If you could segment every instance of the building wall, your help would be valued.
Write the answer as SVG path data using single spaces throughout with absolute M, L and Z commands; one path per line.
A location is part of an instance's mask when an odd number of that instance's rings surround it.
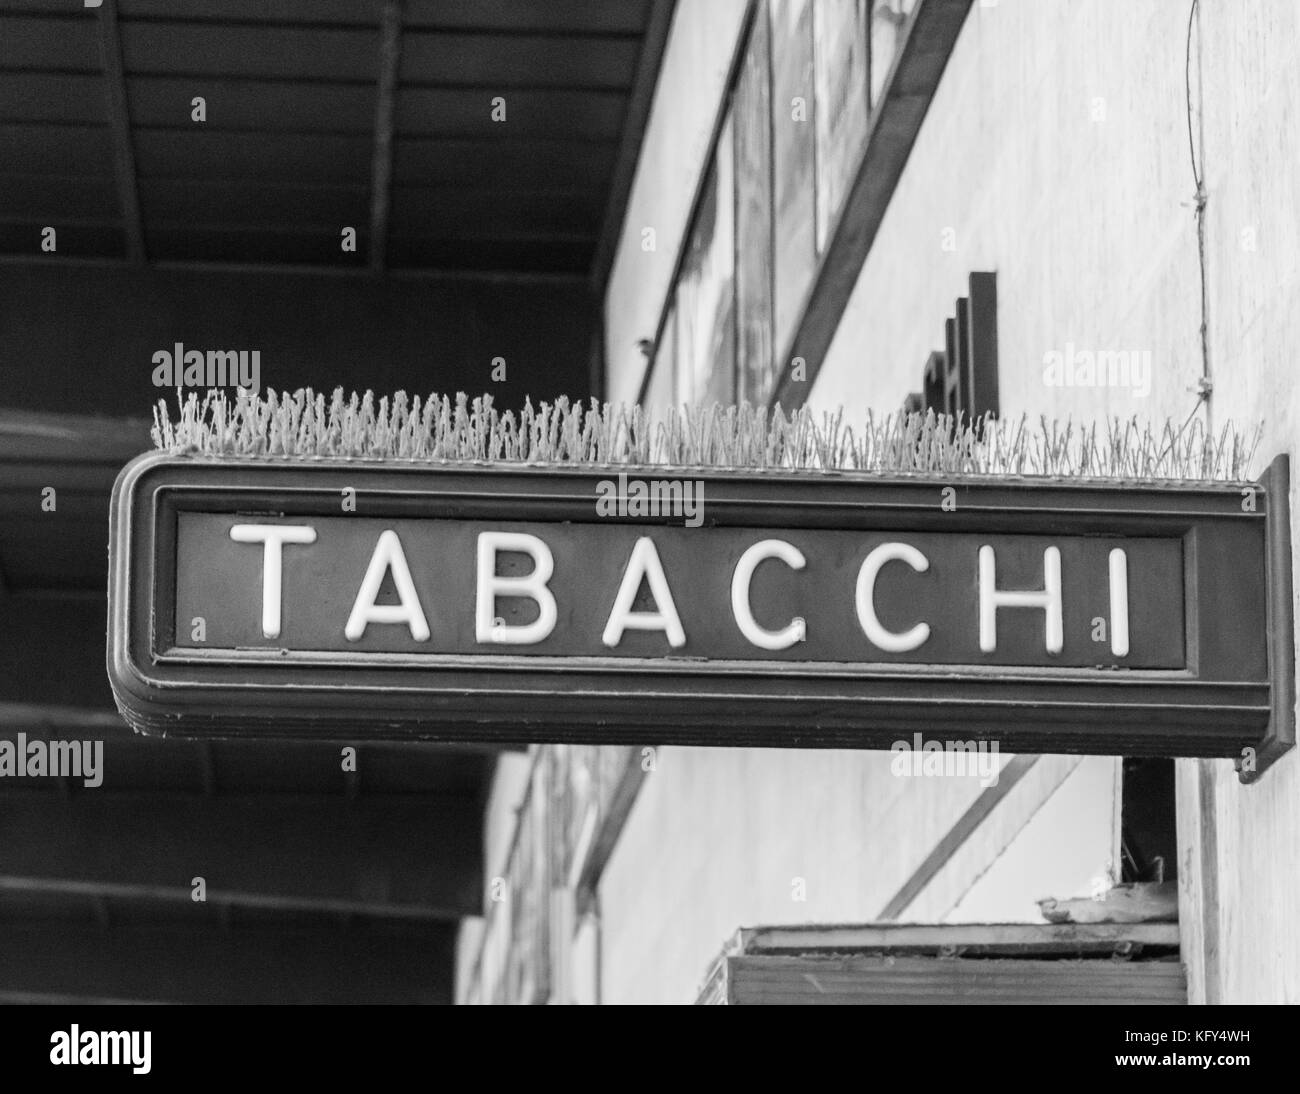
M 998 0 L 973 6 L 809 402 L 815 410 L 891 411 L 920 386 L 921 370 L 972 270 L 996 270 L 1002 413 L 1101 422 L 1110 416 L 1267 424 L 1255 470 L 1290 448 L 1300 410 L 1292 356 L 1300 319 L 1286 304 L 1296 297 L 1295 120 L 1300 89 L 1291 60 L 1300 37 L 1300 11 L 1288 0 L 1204 0 L 1192 52 L 1192 130 L 1204 152 L 1209 363 L 1217 387 L 1200 408 L 1200 281 L 1185 76 L 1189 4 L 1163 0 Z M 875 920 L 982 791 L 972 780 L 896 778 L 887 755 L 875 753 L 662 748 L 599 881 L 599 997 L 606 1002 L 688 1002 L 727 938 L 744 925 Z M 1300 863 L 1300 762 L 1292 752 L 1252 787 L 1240 786 L 1228 761 L 1178 762 L 1180 920 L 1192 1001 L 1295 1001 L 1300 998 L 1300 934 L 1293 922 Z M 1116 869 L 1120 778 L 1115 759 L 1042 756 L 898 916 L 909 921 L 1041 920 L 1036 900 L 1086 895 Z M 691 99 L 695 139 L 647 143 L 638 177 L 659 180 L 634 200 L 606 304 L 611 396 L 634 397 L 645 362 L 622 345 L 659 315 L 669 274 L 649 275 L 636 227 L 669 208 L 676 239 L 702 166 L 721 81 L 715 80 Z M 1149 389 L 1056 387 L 1044 383 L 1045 354 L 1070 350 L 1150 353 Z M 662 79 L 650 131 L 682 132 L 684 102 L 665 98 Z M 715 77 L 735 44 L 720 33 L 709 48 Z
M 605 339 L 609 398 L 615 402 L 635 402 L 645 372 L 646 358 L 638 347 L 640 340 L 653 340 L 691 214 L 701 167 L 708 153 L 728 77 L 748 7 L 748 0 L 678 0 L 669 36 L 605 298 Z M 648 249 L 643 241 L 646 230 L 653 232 L 653 246 Z
M 662 749 L 601 879 L 602 999 L 608 1002 L 687 1002 L 727 938 L 742 925 L 869 921 L 883 916 L 902 887 L 983 791 L 975 780 L 901 779 L 890 773 L 890 757 L 879 753 Z M 1035 189 L 1033 139 L 1014 149 L 1015 127 L 996 124 L 1009 116 L 1029 130 L 1042 129 L 1064 107 L 1026 89 L 1060 82 L 1050 51 L 1023 47 L 1024 35 L 1048 34 L 1066 44 L 1076 29 L 1012 1 L 997 10 L 1006 24 L 990 33 L 972 16 L 921 137 L 933 162 L 907 170 L 863 278 L 811 402 L 856 411 L 894 408 L 918 385 L 924 357 L 941 343 L 943 324 L 972 269 L 987 269 L 1001 239 L 1013 246 L 1021 226 L 994 224 L 1000 200 L 995 192 L 976 193 L 952 165 L 953 144 L 984 164 L 997 162 L 1025 193 Z M 1043 757 L 916 898 L 893 914 L 914 921 L 984 918 L 1041 922 L 1037 899 L 1082 896 L 1116 868 L 1118 828 L 1118 763 L 1106 758 Z M 1096 229 L 1081 216 L 1054 226 L 1062 279 L 1078 264 L 1098 265 Z M 1090 128 L 1087 148 L 1071 152 L 1080 164 L 1104 154 L 1104 140 Z M 1006 299 L 1027 298 L 1040 269 L 1019 286 L 999 281 Z M 1199 366 L 1192 340 L 1182 339 L 1189 386 Z M 943 250 L 942 228 L 959 224 L 958 251 Z M 1129 285 L 1115 284 L 1108 307 L 1120 316 Z M 1151 228 L 1150 210 L 1129 209 L 1129 222 Z M 1025 348 L 1000 340 L 1006 358 L 1025 360 Z M 1132 189 L 1141 193 L 1144 164 L 1131 165 Z M 1080 100 L 1083 122 L 1090 125 L 1091 94 Z M 1166 224 L 1162 248 L 1173 247 L 1177 232 Z M 1042 243 L 1046 231 L 1036 229 L 1023 238 Z M 978 125 L 970 124 L 972 101 L 979 101 Z M 1044 204 L 1035 214 L 1045 223 L 1053 214 Z M 1155 287 L 1171 297 L 1177 284 Z M 615 298 L 606 302 L 608 327 Z M 1008 66 L 1007 51 L 1022 61 Z
M 485 804 L 483 833 L 484 849 L 484 909 L 489 908 L 502 894 L 499 880 L 505 876 L 520 803 L 525 796 L 532 767 L 531 754 L 522 752 L 501 752 L 497 758 L 490 791 Z M 474 975 L 474 964 L 478 960 L 485 935 L 486 919 L 483 915 L 462 919 L 457 940 L 456 955 L 456 980 L 457 1002 L 462 1001 Z M 481 959 L 489 965 L 501 958 L 497 952 L 484 952 Z
M 890 754 L 873 752 L 661 748 L 600 882 L 603 1003 L 685 1003 L 693 1000 L 713 959 L 737 928 L 764 925 L 866 922 L 879 919 L 887 904 L 982 790 L 977 779 L 899 778 L 890 772 Z M 923 922 L 970 920 L 959 908 L 969 892 L 982 913 L 1004 922 L 1042 922 L 1036 899 L 1085 895 L 1113 854 L 1115 761 L 1093 757 L 1081 782 L 1104 791 L 1090 796 L 1091 808 L 1072 812 L 1069 832 L 1026 828 L 1064 779 L 1023 780 L 980 829 L 983 839 L 970 841 L 960 861 L 961 877 L 940 875 L 920 896 L 923 908 L 905 908 L 904 920 Z M 993 894 L 976 892 L 980 878 L 1009 846 L 1019 845 L 1023 833 L 1032 863 L 1018 866 L 1015 881 Z M 1054 758 L 1074 771 L 1078 758 Z
M 973 5 L 811 395 L 813 407 L 845 406 L 848 419 L 867 408 L 894 409 L 920 385 L 922 367 L 930 351 L 943 348 L 943 324 L 974 270 L 997 271 L 999 380 L 1003 416 L 1029 413 L 1084 420 L 1133 415 L 1186 418 L 1197 402 L 1191 391 L 1201 369 L 1195 309 L 1199 293 L 1183 73 L 1187 4 L 1153 0 L 1117 5 L 1105 0 L 1002 0 L 995 6 Z M 1145 399 L 1128 390 L 1047 387 L 1044 380 L 1044 355 L 1071 343 L 1080 350 L 1150 350 L 1153 388 Z
M 1294 60 L 1300 43 L 1300 8 L 1286 0 L 1215 1 L 1202 4 L 1200 57 L 1207 91 L 1204 113 L 1209 334 L 1215 420 L 1265 421 L 1260 464 L 1279 452 L 1294 453 L 1300 429 L 1300 396 L 1295 349 L 1300 342 L 1300 315 L 1297 311 L 1300 235 L 1294 195 L 1300 191 L 1299 81 Z M 1227 763 L 1190 761 L 1180 764 L 1180 856 L 1189 865 L 1183 915 L 1203 904 L 1208 945 L 1198 949 L 1190 969 L 1193 997 L 1223 1002 L 1300 1001 L 1300 932 L 1295 911 L 1300 883 L 1300 756 L 1292 750 L 1254 786 L 1241 786 Z M 1292 513 L 1299 513 L 1293 468 Z M 1293 556 L 1298 533 L 1292 526 Z
M 1155 0 L 1128 3 L 1004 0 L 993 6 L 974 6 L 810 399 L 815 406 L 894 407 L 919 384 L 920 364 L 940 343 L 943 322 L 971 269 L 998 273 L 1001 402 L 1004 414 L 1188 419 L 1197 406 L 1192 390 L 1201 372 L 1199 272 L 1185 77 L 1189 5 Z M 1266 423 L 1256 471 L 1279 452 L 1292 452 L 1300 411 L 1294 356 L 1300 325 L 1295 308 L 1299 241 L 1295 204 L 1300 86 L 1294 67 L 1300 12 L 1290 0 L 1202 0 L 1199 37 L 1193 33 L 1193 128 L 1203 155 L 1207 199 L 1205 242 L 1210 370 L 1216 386 L 1207 409 L 1195 411 L 1213 425 Z M 1300 1000 L 1300 935 L 1293 912 L 1300 871 L 1300 760 L 1293 751 L 1255 786 L 1241 786 L 1229 761 L 1178 762 L 1181 917 L 1193 1001 L 1251 1002 Z M 1130 390 L 1046 387 L 1044 354 L 1072 343 L 1081 350 L 1150 350 L 1153 382 L 1146 398 Z M 952 251 L 943 247 L 947 227 L 956 230 Z

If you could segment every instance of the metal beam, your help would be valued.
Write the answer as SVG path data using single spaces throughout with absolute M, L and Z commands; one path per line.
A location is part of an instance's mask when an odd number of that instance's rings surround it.
M 49 465 L 75 465 L 85 468 L 87 481 L 110 488 L 120 466 L 150 447 L 151 421 L 141 418 L 96 416 L 58 412 L 39 412 L 0 408 L 0 489 L 12 486 L 14 478 L 21 473 L 11 465 L 23 465 L 39 474 Z
M 475 795 L 374 795 L 349 801 L 342 795 L 279 794 L 202 795 L 81 790 L 69 797 L 42 790 L 10 790 L 0 796 L 0 891 L 159 900 L 186 906 L 193 904 L 193 878 L 203 877 L 207 903 L 280 910 L 343 912 L 427 920 L 452 920 L 482 911 L 482 811 Z M 49 782 L 28 776 L 22 782 Z
M 491 391 L 499 407 L 522 406 L 526 394 L 536 399 L 584 393 L 593 307 L 585 279 L 374 277 L 358 264 L 338 275 L 240 267 L 180 267 L 153 261 L 144 269 L 76 263 L 70 257 L 47 263 L 0 264 L 0 298 L 4 303 L 4 360 L 18 362 L 41 383 L 10 384 L 4 402 L 33 411 L 62 412 L 75 407 L 106 415 L 140 415 L 162 398 L 175 410 L 174 391 L 153 385 L 153 354 L 183 340 L 187 348 L 257 350 L 262 363 L 260 385 L 287 392 L 313 385 L 375 391 Z M 491 383 L 490 358 L 499 355 L 510 363 L 508 381 Z M 432 374 L 426 361 L 430 345 L 439 346 L 438 367 Z M 175 315 L 185 316 L 184 331 L 176 329 Z M 96 547 L 103 558 L 102 525 Z M 141 449 L 150 447 L 146 431 Z
M 568 288 L 587 285 L 589 279 L 585 274 L 568 272 L 483 270 L 430 267 L 404 267 L 387 272 L 388 278 L 405 282 L 451 283 L 464 285 L 549 286 Z M 370 278 L 369 271 L 360 267 L 197 260 L 158 260 L 149 264 L 152 270 L 187 274 L 259 276 L 265 275 L 330 280 L 362 280 Z M 22 255 L 0 254 L 0 271 L 58 268 L 73 267 L 117 276 L 131 265 L 122 259 L 85 256 Z
M 369 268 L 373 274 L 383 273 L 386 267 L 387 239 L 390 213 L 394 126 L 398 72 L 401 50 L 401 0 L 386 0 L 381 16 L 380 66 L 379 70 L 372 175 L 369 259 Z
M 115 172 L 122 210 L 123 227 L 128 261 L 140 266 L 147 260 L 140 207 L 119 28 L 115 1 L 99 7 L 99 42 L 106 83 L 109 127 L 111 131 Z
M 235 925 L 225 931 L 210 923 L 103 928 L 62 922 L 45 924 L 7 923 L 0 933 L 0 1002 L 51 1002 L 90 1001 L 200 1003 L 452 1003 L 456 925 L 439 923 L 391 929 L 379 923 L 359 928 L 277 926 L 273 929 Z

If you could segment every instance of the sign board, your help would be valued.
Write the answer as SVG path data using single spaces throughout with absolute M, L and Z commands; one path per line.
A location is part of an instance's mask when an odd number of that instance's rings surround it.
M 142 732 L 215 735 L 404 736 L 473 741 L 675 742 L 710 745 L 887 747 L 903 733 L 952 730 L 997 739 L 1002 750 L 1239 757 L 1245 747 L 1271 755 L 1291 743 L 1291 627 L 1283 463 L 1258 484 L 1129 485 L 997 479 L 886 478 L 846 473 L 589 470 L 196 459 L 144 456 L 122 472 L 113 497 L 109 672 L 123 715 Z

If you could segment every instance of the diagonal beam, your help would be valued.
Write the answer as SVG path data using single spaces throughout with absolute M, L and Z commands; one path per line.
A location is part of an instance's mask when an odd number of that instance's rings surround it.
M 380 58 L 372 172 L 369 266 L 372 273 L 381 274 L 386 268 L 387 242 L 390 215 L 395 107 L 398 73 L 401 49 L 401 0 L 385 0 L 381 16 Z
M 146 261 L 146 254 L 135 164 L 120 38 L 115 2 L 101 5 L 99 9 L 99 44 L 105 77 L 114 166 L 122 212 L 127 258 L 132 264 L 141 265 Z

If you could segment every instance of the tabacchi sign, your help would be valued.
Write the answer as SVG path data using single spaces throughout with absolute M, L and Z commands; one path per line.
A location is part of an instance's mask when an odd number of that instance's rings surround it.
M 308 464 L 145 456 L 123 471 L 114 494 L 109 669 L 120 709 L 143 732 L 404 736 L 446 739 L 889 747 L 901 732 L 957 725 L 1016 750 L 1219 756 L 1262 750 L 1261 764 L 1291 742 L 1289 711 L 1291 642 L 1283 463 L 1258 484 L 1122 485 L 987 479 L 942 481 L 847 474 L 690 472 L 403 466 L 324 460 Z

